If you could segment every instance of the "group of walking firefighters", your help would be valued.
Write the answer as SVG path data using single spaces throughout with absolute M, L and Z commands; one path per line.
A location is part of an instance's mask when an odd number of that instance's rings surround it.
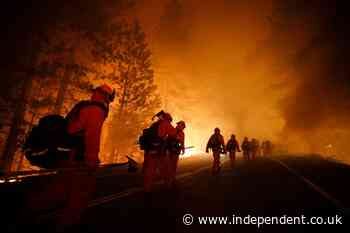
M 177 165 L 180 153 L 185 154 L 185 135 L 184 130 L 186 126 L 184 121 L 178 121 L 176 127 L 172 126 L 172 118 L 170 114 L 162 111 L 155 115 L 158 119 L 148 130 L 155 128 L 155 132 L 152 139 L 148 141 L 141 137 L 140 143 L 141 147 L 144 151 L 144 162 L 143 166 L 144 176 L 144 189 L 146 199 L 151 198 L 154 182 L 157 176 L 156 171 L 159 170 L 159 174 L 163 181 L 167 190 L 172 191 L 176 191 L 176 184 L 175 180 Z M 225 145 L 224 137 L 220 133 L 220 129 L 215 127 L 214 133 L 208 140 L 206 148 L 206 154 L 211 150 L 213 154 L 213 162 L 212 171 L 213 175 L 218 174 L 221 168 L 220 161 L 221 154 L 229 154 L 230 162 L 232 169 L 234 166 L 237 152 L 243 151 L 243 158 L 246 160 L 254 160 L 257 156 L 266 155 L 271 153 L 271 141 L 264 141 L 261 145 L 257 139 L 253 138 L 249 141 L 247 137 L 244 138 L 241 147 L 234 133 Z
M 272 150 L 272 146 L 270 140 L 264 141 L 261 145 L 257 139 L 253 138 L 250 140 L 248 140 L 248 137 L 245 137 L 241 145 L 241 147 L 236 137 L 233 133 L 225 146 L 224 137 L 220 133 L 220 129 L 215 127 L 214 133 L 209 139 L 207 143 L 206 149 L 206 153 L 209 153 L 209 149 L 211 149 L 213 156 L 213 163 L 212 172 L 214 175 L 219 173 L 221 168 L 220 157 L 221 159 L 221 154 L 229 154 L 230 164 L 232 168 L 234 167 L 236 158 L 236 153 L 243 151 L 243 156 L 244 160 L 254 160 L 258 156 L 262 156 L 270 154 Z
M 33 195 L 29 195 L 23 210 L 20 215 L 20 219 L 27 219 L 29 209 L 34 210 L 58 200 L 65 199 L 65 203 L 63 206 L 62 215 L 58 216 L 55 232 L 64 232 L 78 223 L 83 211 L 87 208 L 96 188 L 96 172 L 99 162 L 100 140 L 102 127 L 107 116 L 110 103 L 114 101 L 115 91 L 110 86 L 103 84 L 93 90 L 91 98 L 82 106 L 68 114 L 68 133 L 79 135 L 79 141 L 83 142 L 81 147 L 70 152 L 70 160 L 62 162 L 61 167 L 70 169 L 70 172 L 59 173 L 55 176 L 54 180 L 47 185 L 39 192 L 33 192 Z M 175 128 L 172 124 L 173 118 L 168 112 L 161 111 L 153 117 L 157 119 L 149 128 L 145 129 L 139 139 L 139 143 L 144 153 L 143 173 L 144 177 L 144 191 L 145 203 L 150 203 L 153 195 L 154 185 L 158 175 L 157 170 L 164 183 L 166 189 L 172 193 L 176 193 L 177 188 L 175 179 L 179 156 L 185 153 L 185 135 L 184 130 L 187 126 L 183 120 L 176 122 Z M 248 141 L 245 137 L 240 149 L 240 145 L 233 134 L 226 145 L 219 129 L 215 128 L 214 133 L 210 138 L 207 144 L 206 153 L 211 149 L 213 153 L 213 173 L 216 174 L 220 171 L 220 154 L 228 152 L 233 167 L 237 152 L 243 151 L 244 158 L 248 160 L 253 159 L 258 155 L 259 147 L 257 140 Z

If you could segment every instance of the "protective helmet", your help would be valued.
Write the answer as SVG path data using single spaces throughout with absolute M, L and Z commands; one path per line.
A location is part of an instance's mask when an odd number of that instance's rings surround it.
M 115 97 L 115 89 L 111 88 L 109 85 L 105 84 L 98 86 L 92 90 L 97 91 L 107 97 L 107 98 L 109 102 L 113 102 Z
M 152 117 L 152 120 L 154 120 L 154 118 L 158 117 L 159 118 L 163 118 L 165 113 L 162 109 L 161 111 L 156 114 Z
M 178 125 L 182 125 L 184 129 L 185 127 L 186 129 L 186 125 L 184 121 L 182 120 L 176 123 Z
M 163 119 L 169 120 L 171 123 L 172 121 L 173 120 L 171 115 L 168 113 L 164 113 L 163 117 L 165 118 Z

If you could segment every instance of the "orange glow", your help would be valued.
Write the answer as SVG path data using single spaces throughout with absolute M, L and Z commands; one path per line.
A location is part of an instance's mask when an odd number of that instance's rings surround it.
M 322 14 L 307 14 L 293 18 L 293 15 L 276 14 L 276 10 L 283 5 L 283 1 L 268 0 L 238 1 L 207 1 L 191 0 L 187 1 L 161 0 L 153 0 L 139 3 L 130 14 L 137 17 L 144 26 L 152 48 L 154 59 L 155 74 L 163 101 L 163 108 L 178 118 L 186 121 L 186 143 L 203 150 L 208 139 L 215 127 L 219 127 L 227 142 L 230 134 L 236 134 L 240 142 L 244 136 L 257 138 L 260 140 L 269 139 L 276 143 L 286 145 L 291 152 L 324 152 L 324 146 L 335 142 L 327 133 L 328 128 L 321 125 L 301 130 L 294 124 L 305 122 L 309 110 L 314 105 L 322 105 L 322 97 L 310 103 L 308 89 L 299 90 L 303 87 L 313 87 L 313 77 L 320 77 L 325 73 L 330 55 L 329 49 L 325 45 L 306 51 L 307 57 L 304 62 L 301 54 L 309 47 L 323 22 Z M 339 133 L 346 142 L 348 133 Z M 326 139 L 321 146 L 317 144 L 321 137 Z M 339 125 L 334 128 L 334 135 L 338 135 Z M 304 107 L 306 114 L 299 114 Z M 312 120 L 306 123 L 312 124 Z
M 186 149 L 185 154 L 180 156 L 181 158 L 185 158 L 193 156 L 202 155 L 200 154 L 206 153 L 198 149 L 194 148 L 188 148 L 190 149 Z

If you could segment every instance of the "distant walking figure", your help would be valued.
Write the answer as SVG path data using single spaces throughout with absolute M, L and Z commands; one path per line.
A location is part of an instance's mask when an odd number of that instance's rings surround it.
M 241 147 L 243 151 L 243 158 L 246 160 L 250 160 L 250 155 L 251 147 L 250 143 L 248 139 L 248 137 L 245 137 L 242 143 Z
M 206 149 L 206 153 L 209 153 L 209 149 L 211 149 L 213 153 L 213 164 L 212 171 L 213 175 L 218 174 L 221 168 L 220 159 L 220 154 L 225 151 L 225 145 L 223 136 L 220 134 L 220 130 L 219 128 L 215 128 L 214 133 L 210 138 L 207 144 Z
M 232 134 L 230 139 L 227 143 L 226 148 L 227 152 L 229 152 L 229 156 L 232 169 L 233 168 L 235 163 L 236 156 L 236 152 L 241 152 L 238 141 L 237 140 L 234 134 Z

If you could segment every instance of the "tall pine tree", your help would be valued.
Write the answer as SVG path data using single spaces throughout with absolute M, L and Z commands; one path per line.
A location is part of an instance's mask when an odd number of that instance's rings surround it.
M 118 160 L 118 156 L 123 156 L 133 152 L 135 149 L 137 138 L 140 132 L 145 125 L 145 119 L 148 119 L 160 105 L 160 99 L 156 92 L 156 86 L 154 83 L 154 74 L 151 65 L 151 52 L 148 48 L 145 36 L 138 21 L 131 24 L 123 22 L 117 24 L 109 25 L 96 40 L 96 54 L 109 68 L 105 76 L 116 88 L 117 92 L 117 105 L 112 113 L 108 136 L 109 140 L 105 144 L 105 148 L 109 156 L 108 162 L 112 162 Z

